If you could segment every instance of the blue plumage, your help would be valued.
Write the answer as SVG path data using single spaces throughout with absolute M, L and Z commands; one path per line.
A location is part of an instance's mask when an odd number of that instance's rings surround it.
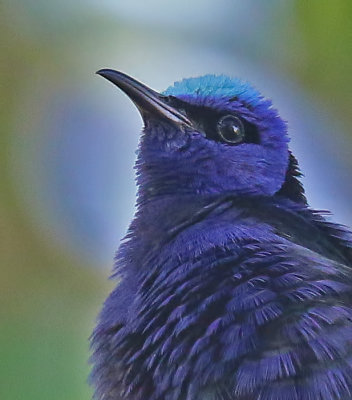
M 194 96 L 198 104 L 202 98 L 213 98 L 215 102 L 219 101 L 222 98 L 232 98 L 236 96 L 241 97 L 248 105 L 255 106 L 259 104 L 263 99 L 259 92 L 247 82 L 235 78 L 230 78 L 224 75 L 215 75 L 209 74 L 201 77 L 184 79 L 175 83 L 164 91 L 162 94 L 176 96 Z
M 140 108 L 145 122 L 137 163 L 138 211 L 117 254 L 114 275 L 120 282 L 105 302 L 92 338 L 95 398 L 101 400 L 314 400 L 352 399 L 352 234 L 346 228 L 326 221 L 323 214 L 308 208 L 296 161 L 289 151 L 286 126 L 270 103 L 247 84 L 222 76 L 208 76 L 180 81 L 160 95 L 122 73 L 103 69 L 100 74 L 124 90 Z

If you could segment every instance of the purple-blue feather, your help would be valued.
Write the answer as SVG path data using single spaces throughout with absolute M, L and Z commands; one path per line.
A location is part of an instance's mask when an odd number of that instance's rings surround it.
M 105 302 L 92 338 L 94 368 L 92 375 L 98 400 L 352 400 L 352 233 L 346 228 L 326 221 L 322 212 L 310 210 L 306 203 L 295 160 L 287 148 L 286 126 L 269 102 L 248 85 L 237 80 L 209 75 L 200 79 L 184 80 L 165 92 L 193 105 L 238 113 L 249 122 L 256 124 L 261 133 L 261 144 L 245 144 L 233 147 L 220 145 L 194 133 L 179 131 L 161 121 L 145 128 L 137 163 L 138 195 L 138 210 L 125 240 L 118 251 L 113 277 L 121 281 Z
M 352 343 L 352 310 L 350 304 L 352 293 L 350 270 L 341 264 L 337 253 L 329 258 L 278 235 L 274 228 L 258 222 L 253 236 L 248 229 L 240 238 L 233 221 L 238 212 L 235 205 L 220 215 L 212 214 L 166 243 L 163 250 L 148 255 L 145 270 L 141 271 L 139 288 L 133 298 L 135 312 L 129 316 L 129 328 L 110 333 L 111 326 L 96 332 L 95 344 L 108 342 L 115 373 L 110 383 L 112 394 L 127 386 L 130 398 L 155 400 L 185 398 L 192 382 L 192 399 L 201 399 L 201 392 L 218 393 L 225 384 L 233 399 L 308 399 L 317 396 L 324 400 L 346 397 L 346 387 L 350 390 L 348 374 L 351 368 L 347 363 Z M 110 364 L 95 370 L 96 379 L 103 380 L 102 376 L 112 374 Z M 289 213 L 297 213 L 297 218 L 308 210 L 287 209 Z M 238 226 L 243 234 L 245 225 L 252 222 L 244 219 Z M 256 238 L 260 229 L 266 240 Z M 228 234 L 227 225 L 233 226 L 232 236 Z M 202 241 L 198 237 L 199 229 L 203 232 Z M 313 225 L 316 217 L 313 213 L 310 217 Z M 321 379 L 323 386 L 313 383 Z M 214 231 L 219 233 L 214 236 L 207 234 Z M 123 251 L 133 251 L 127 245 Z M 190 240 L 194 234 L 198 239 Z

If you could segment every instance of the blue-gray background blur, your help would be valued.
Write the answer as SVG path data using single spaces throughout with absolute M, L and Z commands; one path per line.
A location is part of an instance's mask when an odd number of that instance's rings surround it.
M 1 314 L 0 398 L 12 400 L 81 400 L 90 398 L 91 390 L 86 382 L 88 371 L 88 339 L 97 311 L 111 287 L 107 279 L 112 266 L 113 255 L 133 213 L 135 191 L 133 167 L 141 120 L 128 98 L 94 73 L 98 68 L 111 67 L 127 72 L 158 90 L 162 90 L 178 79 L 210 72 L 239 76 L 250 81 L 273 100 L 289 124 L 292 146 L 306 175 L 304 179 L 311 205 L 318 208 L 331 209 L 338 221 L 352 225 L 351 197 L 352 139 L 350 127 L 352 120 L 352 4 L 350 0 L 324 1 L 186 0 L 171 1 L 105 0 L 96 1 L 40 0 L 2 0 L 0 12 L 1 71 L 0 222 L 0 255 L 1 269 L 0 294 Z

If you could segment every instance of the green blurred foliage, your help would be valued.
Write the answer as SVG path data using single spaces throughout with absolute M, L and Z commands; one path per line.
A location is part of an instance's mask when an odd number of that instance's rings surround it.
M 61 42 L 54 37 L 47 37 L 24 12 L 23 8 L 2 3 L 0 11 L 1 62 L 0 67 L 0 110 L 1 141 L 0 146 L 0 261 L 1 268 L 0 291 L 0 315 L 1 319 L 0 338 L 0 399 L 56 399 L 74 400 L 91 398 L 91 391 L 86 382 L 89 370 L 88 363 L 88 340 L 103 292 L 107 289 L 102 272 L 82 265 L 82 260 L 62 249 L 59 244 L 52 241 L 49 226 L 46 233 L 37 230 L 28 217 L 28 210 L 24 209 L 20 196 L 14 184 L 11 166 L 14 162 L 11 146 L 21 146 L 20 137 L 15 144 L 12 134 L 21 114 L 19 107 L 23 87 L 37 74 L 43 74 L 44 81 L 50 77 L 61 78 L 72 62 L 71 52 L 67 50 L 63 58 Z
M 315 93 L 317 97 L 326 101 L 330 108 L 337 112 L 339 117 L 347 126 L 351 126 L 352 120 L 352 115 L 350 111 L 352 104 L 351 88 L 352 84 L 352 25 L 351 21 L 352 15 L 352 2 L 348 0 L 339 0 L 333 1 L 325 0 L 321 1 L 317 0 L 306 1 L 300 0 L 295 3 L 296 21 L 295 30 L 291 33 L 287 48 L 292 54 L 290 58 L 291 64 L 286 66 L 290 73 L 297 76 L 302 86 Z M 301 49 L 298 58 L 295 52 L 297 48 Z

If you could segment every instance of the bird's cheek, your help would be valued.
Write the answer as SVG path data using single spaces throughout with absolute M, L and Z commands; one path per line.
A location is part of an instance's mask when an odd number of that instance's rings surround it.
M 188 142 L 187 138 L 183 137 L 176 137 L 174 138 L 166 141 L 165 144 L 165 151 L 172 153 L 177 152 L 181 152 L 187 148 L 188 146 Z

